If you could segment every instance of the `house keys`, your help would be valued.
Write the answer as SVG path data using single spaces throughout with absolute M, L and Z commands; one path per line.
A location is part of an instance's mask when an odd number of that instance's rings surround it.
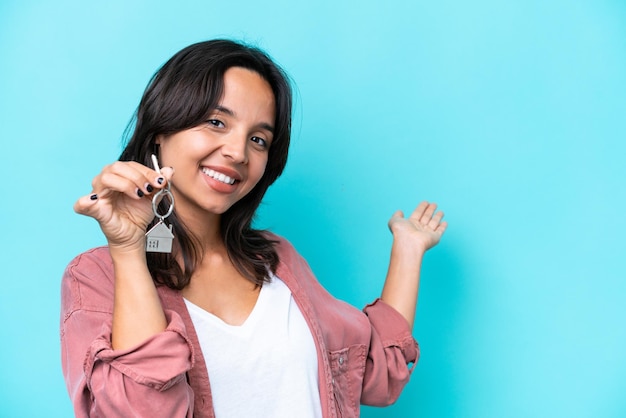
M 171 253 L 174 236 L 172 232 L 172 226 L 165 224 L 164 220 L 173 213 L 174 205 L 174 197 L 170 190 L 170 185 L 168 181 L 167 186 L 154 194 L 152 201 L 152 209 L 155 217 L 159 219 L 157 223 L 145 234 L 146 238 L 146 252 Z M 165 198 L 169 199 L 169 207 L 165 214 L 158 213 L 158 204 L 160 200 Z M 161 173 L 157 158 L 153 153 L 152 160 L 155 171 L 160 174 Z

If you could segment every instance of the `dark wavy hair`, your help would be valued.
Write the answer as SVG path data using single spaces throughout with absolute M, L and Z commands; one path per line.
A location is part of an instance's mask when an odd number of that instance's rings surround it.
M 151 167 L 151 156 L 157 148 L 155 141 L 159 135 L 170 135 L 199 125 L 205 122 L 222 98 L 224 73 L 231 67 L 242 67 L 256 72 L 268 82 L 275 97 L 275 113 L 274 136 L 269 151 L 266 169 L 258 184 L 243 198 L 226 211 L 221 218 L 221 234 L 231 261 L 242 275 L 259 286 L 268 279 L 268 268 L 274 273 L 280 260 L 274 246 L 276 242 L 267 238 L 263 231 L 253 229 L 251 225 L 255 213 L 267 189 L 282 173 L 286 164 L 290 139 L 292 111 L 292 93 L 288 76 L 266 53 L 257 48 L 229 40 L 213 40 L 193 44 L 179 51 L 154 74 L 145 91 L 134 116 L 126 130 L 126 137 L 131 136 L 119 159 L 123 161 L 135 161 Z M 175 289 L 183 289 L 188 283 L 203 255 L 201 244 L 185 226 L 175 211 L 167 219 L 172 225 L 183 263 L 179 265 L 175 258 L 175 254 L 147 253 L 148 266 L 155 283 Z M 166 207 L 159 207 L 159 213 L 166 213 Z

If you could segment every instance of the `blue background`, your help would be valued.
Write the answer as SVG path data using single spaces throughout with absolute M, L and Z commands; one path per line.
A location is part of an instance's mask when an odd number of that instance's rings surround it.
M 267 196 L 257 223 L 288 237 L 307 258 L 323 284 L 337 296 L 361 307 L 380 293 L 391 241 L 385 222 L 397 208 L 408 212 L 422 199 L 438 201 L 451 225 L 443 241 L 425 260 L 415 332 L 423 355 L 401 399 L 389 409 L 363 408 L 363 417 L 626 417 L 626 258 L 624 254 L 626 186 L 626 6 L 623 0 L 398 1 L 265 1 L 91 2 L 64 0 L 43 2 L 6 0 L 0 2 L 0 120 L 3 153 L 0 164 L 2 249 L 0 411 L 2 417 L 72 416 L 61 373 L 59 349 L 59 282 L 65 265 L 79 252 L 104 242 L 95 221 L 73 214 L 72 202 L 90 191 L 90 179 L 119 155 L 121 135 L 151 74 L 176 51 L 192 42 L 222 36 L 245 40 L 266 49 L 287 69 L 298 87 L 292 151 L 287 171 Z

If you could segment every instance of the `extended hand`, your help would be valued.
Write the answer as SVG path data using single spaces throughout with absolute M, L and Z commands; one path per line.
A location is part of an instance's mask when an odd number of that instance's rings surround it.
M 425 251 L 436 245 L 440 240 L 447 227 L 447 222 L 442 220 L 444 215 L 442 211 L 436 212 L 437 204 L 424 201 L 420 203 L 409 217 L 405 218 L 402 211 L 397 211 L 387 223 L 396 240 L 400 240 L 407 245 L 414 245 L 417 250 Z

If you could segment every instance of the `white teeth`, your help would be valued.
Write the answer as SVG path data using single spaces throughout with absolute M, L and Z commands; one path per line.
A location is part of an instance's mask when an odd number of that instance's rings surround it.
M 223 183 L 230 184 L 230 185 L 234 184 L 235 181 L 236 180 L 222 173 L 216 172 L 217 171 L 210 169 L 204 168 L 203 167 L 202 172 L 210 177 L 215 179 Z

